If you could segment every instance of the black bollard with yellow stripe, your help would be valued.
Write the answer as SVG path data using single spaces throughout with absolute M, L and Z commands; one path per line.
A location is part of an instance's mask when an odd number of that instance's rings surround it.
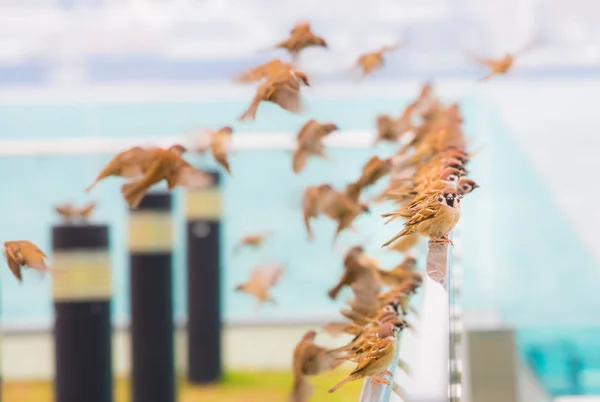
M 173 318 L 172 272 L 173 229 L 171 193 L 149 192 L 136 209 L 130 210 L 129 223 L 130 281 L 131 319 L 132 379 L 133 402 L 175 402 Z
M 52 293 L 55 311 L 54 334 L 55 356 L 55 402 L 109 402 L 113 400 L 112 389 L 112 359 L 110 309 L 111 287 L 108 226 L 104 225 L 61 225 L 52 227 Z
M 214 382 L 220 379 L 222 371 L 221 362 L 220 267 L 220 234 L 221 198 L 218 173 L 213 173 L 214 183 L 212 187 L 200 190 L 188 191 L 186 200 L 187 236 L 187 251 L 188 319 L 187 323 L 188 337 L 188 382 L 200 384 Z

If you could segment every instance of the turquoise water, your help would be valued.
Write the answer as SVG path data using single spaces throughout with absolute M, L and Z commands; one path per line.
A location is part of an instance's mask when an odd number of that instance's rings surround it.
M 596 295 L 600 280 L 598 266 L 558 207 L 513 137 L 484 100 L 468 97 L 461 99 L 466 131 L 479 153 L 470 165 L 471 175 L 483 186 L 464 200 L 461 227 L 464 285 L 462 299 L 465 310 L 494 311 L 519 330 L 519 344 L 524 360 L 536 346 L 556 364 L 538 364 L 540 377 L 552 392 L 561 393 L 568 378 L 562 368 L 569 358 L 555 351 L 554 344 L 574 343 L 580 351 L 598 350 L 598 336 L 580 337 L 587 327 L 599 326 L 600 299 Z M 370 149 L 329 149 L 332 161 L 312 160 L 301 176 L 292 175 L 289 151 L 239 151 L 231 157 L 233 176 L 223 178 L 224 219 L 222 236 L 223 284 L 223 316 L 228 319 L 308 317 L 335 314 L 341 304 L 331 302 L 325 295 L 341 271 L 341 253 L 356 242 L 366 242 L 368 250 L 391 267 L 400 257 L 381 250 L 380 245 L 399 229 L 399 224 L 384 226 L 379 214 L 390 210 L 391 205 L 378 205 L 357 220 L 358 233 L 344 232 L 335 249 L 330 246 L 335 224 L 323 218 L 315 223 L 316 242 L 307 242 L 300 214 L 300 198 L 303 187 L 327 181 L 339 187 L 356 178 L 362 165 L 374 153 L 387 157 L 394 149 L 383 145 Z M 119 195 L 119 180 L 105 180 L 88 198 L 83 191 L 111 155 L 90 156 L 0 158 L 4 189 L 0 202 L 0 240 L 29 239 L 50 252 L 50 226 L 58 221 L 51 206 L 69 200 L 75 202 L 98 201 L 94 220 L 110 224 L 114 298 L 112 308 L 115 321 L 129 318 L 125 206 Z M 0 139 L 102 136 L 109 137 L 141 136 L 154 137 L 192 132 L 199 128 L 231 124 L 245 106 L 245 101 L 211 102 L 159 102 L 71 105 L 26 105 L 0 107 Z M 310 116 L 293 116 L 269 105 L 262 107 L 257 122 L 249 124 L 233 123 L 234 129 L 245 132 L 295 132 L 308 117 L 332 121 L 347 130 L 371 130 L 377 113 L 398 112 L 410 99 L 399 97 L 395 99 L 310 99 Z M 18 285 L 6 267 L 0 270 L 3 324 L 51 323 L 50 279 L 26 273 L 25 284 Z M 287 272 L 272 293 L 278 305 L 265 305 L 256 312 L 253 300 L 232 291 L 236 283 L 245 280 L 254 266 L 262 262 L 286 263 Z M 185 317 L 185 244 L 182 208 L 176 210 L 175 287 L 175 317 Z M 268 229 L 277 231 L 264 248 L 232 256 L 231 249 L 243 234 Z M 585 367 L 583 392 L 594 392 L 594 370 L 600 370 L 600 358 L 588 354 Z M 200 166 L 215 168 L 209 156 L 189 159 Z M 181 190 L 175 192 L 177 206 L 182 204 Z

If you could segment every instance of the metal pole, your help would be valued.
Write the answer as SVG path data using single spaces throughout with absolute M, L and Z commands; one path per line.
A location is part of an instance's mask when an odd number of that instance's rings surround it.
M 199 384 L 214 382 L 220 379 L 222 374 L 221 349 L 220 240 L 221 197 L 219 185 L 219 174 L 213 171 L 214 185 L 210 188 L 187 192 L 186 203 L 187 235 L 187 253 L 188 319 L 187 323 L 188 335 L 188 382 Z
M 112 388 L 112 358 L 110 309 L 111 287 L 108 226 L 104 225 L 60 225 L 52 227 L 52 244 L 53 256 L 52 291 L 55 312 L 54 335 L 55 357 L 55 401 L 60 402 L 109 402 L 113 401 Z
M 137 209 L 130 210 L 129 229 L 131 320 L 132 376 L 133 402 L 175 402 L 174 345 L 173 332 L 172 263 L 173 235 L 172 206 L 171 193 L 147 193 Z

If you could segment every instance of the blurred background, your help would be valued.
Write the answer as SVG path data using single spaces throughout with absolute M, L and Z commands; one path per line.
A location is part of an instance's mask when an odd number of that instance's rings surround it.
M 334 223 L 320 219 L 315 225 L 316 241 L 308 243 L 301 218 L 300 201 L 303 187 L 329 182 L 338 188 L 356 178 L 371 155 L 390 156 L 395 149 L 370 145 L 378 113 L 398 114 L 417 95 L 420 84 L 429 79 L 444 102 L 459 101 L 471 149 L 477 152 L 468 168 L 482 188 L 464 201 L 458 233 L 462 269 L 461 302 L 466 332 L 510 329 L 519 368 L 524 366 L 547 399 L 600 394 L 600 250 L 594 228 L 600 225 L 595 177 L 600 168 L 600 121 L 596 118 L 600 95 L 600 5 L 590 0 L 421 1 L 379 0 L 349 2 L 237 0 L 0 0 L 0 168 L 4 190 L 0 202 L 0 239 L 29 239 L 48 252 L 51 248 L 50 227 L 59 221 L 52 207 L 63 202 L 97 201 L 94 221 L 109 224 L 113 295 L 111 315 L 115 331 L 114 372 L 121 379 L 130 369 L 127 327 L 130 318 L 126 207 L 119 195 L 119 180 L 105 180 L 89 195 L 82 192 L 112 155 L 89 152 L 90 144 L 140 138 L 150 143 L 168 138 L 191 138 L 204 129 L 232 125 L 235 136 L 263 134 L 295 134 L 308 118 L 336 122 L 342 131 L 364 136 L 363 146 L 344 145 L 343 135 L 328 152 L 332 161 L 312 160 L 300 176 L 292 173 L 289 149 L 273 149 L 266 136 L 250 150 L 236 150 L 230 159 L 233 176 L 220 175 L 223 207 L 220 239 L 224 366 L 245 387 L 261 379 L 251 373 L 268 371 L 288 382 L 292 348 L 304 331 L 337 318 L 342 301 L 333 302 L 325 295 L 342 270 L 341 254 L 349 247 L 363 241 L 368 252 L 390 267 L 399 261 L 379 246 L 400 226 L 384 225 L 379 214 L 392 208 L 384 203 L 357 219 L 358 233 L 344 232 L 333 250 L 330 241 Z M 5 401 L 23 401 L 27 387 L 52 380 L 54 368 L 52 342 L 53 309 L 50 280 L 26 272 L 24 284 L 18 284 L 7 269 L 1 269 L 2 372 Z M 255 123 L 235 121 L 253 96 L 254 86 L 234 84 L 232 76 L 276 56 L 288 60 L 283 51 L 264 50 L 285 37 L 294 23 L 309 19 L 316 34 L 327 38 L 329 49 L 307 49 L 300 57 L 299 66 L 311 76 L 312 87 L 305 91 L 308 108 L 304 115 L 291 115 L 271 105 L 262 106 Z M 175 190 L 174 309 L 178 371 L 184 372 L 186 304 L 183 190 Z M 246 279 L 254 266 L 267 262 L 284 263 L 287 271 L 272 294 L 278 305 L 265 304 L 259 311 L 247 296 L 233 291 L 236 285 Z M 511 73 L 484 83 L 476 81 L 485 71 L 467 61 L 467 53 L 497 57 L 533 42 L 536 47 L 518 59 Z M 406 37 L 409 45 L 387 56 L 385 67 L 359 84 L 349 71 L 359 54 Z M 230 251 L 243 235 L 264 230 L 277 231 L 262 249 L 233 255 Z M 186 158 L 201 167 L 218 170 L 211 157 L 193 156 Z M 71 142 L 88 146 L 81 154 L 60 155 Z M 6 394 L 11 384 L 18 384 L 17 394 Z

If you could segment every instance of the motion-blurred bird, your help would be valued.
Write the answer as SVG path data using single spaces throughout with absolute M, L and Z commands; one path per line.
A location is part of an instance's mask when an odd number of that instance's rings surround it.
M 451 242 L 447 237 L 449 232 L 455 227 L 460 217 L 460 197 L 455 189 L 451 188 L 446 188 L 437 195 L 433 201 L 421 209 L 410 219 L 404 225 L 404 229 L 387 242 L 382 245 L 382 247 L 387 246 L 403 236 L 412 234 L 414 233 L 429 237 L 435 242 Z
M 516 58 L 521 56 L 530 51 L 538 43 L 535 39 L 526 45 L 519 51 L 512 53 L 507 53 L 503 56 L 498 58 L 488 58 L 472 55 L 467 55 L 471 60 L 476 63 L 487 67 L 490 70 L 488 74 L 478 79 L 478 81 L 485 81 L 497 75 L 502 75 L 510 71 Z
M 70 203 L 66 203 L 55 207 L 55 211 L 62 217 L 63 223 L 67 224 L 71 223 L 78 218 L 85 224 L 88 220 L 89 216 L 95 208 L 95 203 L 92 202 L 85 206 L 81 208 L 76 208 Z
M 299 113 L 302 109 L 302 105 L 300 93 L 300 85 L 310 86 L 308 77 L 303 71 L 293 70 L 283 70 L 268 79 L 258 87 L 255 96 L 247 110 L 240 116 L 238 120 L 243 121 L 254 120 L 259 106 L 261 102 L 270 102 L 276 104 L 282 108 L 293 113 Z
M 368 205 L 364 203 L 359 203 L 353 200 L 344 192 L 340 192 L 336 190 L 331 190 L 323 201 L 323 208 L 322 212 L 330 218 L 338 222 L 338 226 L 334 235 L 332 244 L 334 245 L 339 235 L 343 230 L 347 229 L 356 230 L 352 225 L 355 218 L 359 215 L 365 212 L 370 212 Z
M 323 212 L 324 204 L 324 200 L 332 194 L 335 190 L 328 184 L 324 184 L 317 186 L 307 186 L 303 192 L 302 201 L 303 220 L 306 228 L 309 240 L 314 239 L 314 234 L 310 225 L 310 220 L 318 217 Z
M 267 79 L 276 75 L 282 71 L 288 71 L 294 68 L 293 67 L 292 64 L 284 62 L 276 58 L 275 58 L 267 62 L 251 69 L 246 72 L 239 75 L 234 79 L 238 82 L 244 83 L 257 82 L 267 77 Z
M 295 25 L 290 32 L 290 36 L 286 39 L 278 43 L 273 47 L 276 49 L 286 49 L 292 58 L 292 62 L 295 64 L 301 51 L 309 47 L 321 47 L 328 48 L 327 43 L 324 38 L 316 35 L 312 32 L 310 24 L 307 22 L 303 22 Z
M 391 383 L 386 379 L 382 375 L 393 375 L 387 369 L 393 361 L 396 347 L 396 337 L 398 332 L 398 328 L 391 324 L 384 324 L 379 328 L 378 335 L 379 341 L 374 344 L 360 359 L 356 367 L 348 376 L 329 390 L 330 394 L 335 391 L 348 382 L 362 379 L 369 376 L 373 382 L 379 382 L 388 385 Z
M 101 171 L 93 183 L 84 190 L 88 192 L 94 188 L 96 184 L 105 178 L 111 176 L 119 176 L 125 178 L 133 178 L 141 176 L 143 173 L 141 169 L 141 164 L 146 153 L 144 148 L 137 146 L 117 154 Z
M 269 290 L 274 286 L 275 286 L 284 272 L 284 267 L 280 264 L 266 264 L 255 267 L 252 272 L 250 278 L 247 282 L 236 286 L 235 290 L 241 292 L 254 296 L 258 301 L 256 308 L 258 309 L 262 303 L 269 301 L 276 304 L 275 300 L 270 297 Z
M 229 126 L 225 126 L 216 131 L 209 131 L 210 141 L 210 148 L 214 158 L 231 176 L 231 171 L 230 166 L 228 160 L 228 155 L 230 148 L 231 140 L 231 136 L 234 130 Z
M 30 268 L 42 272 L 46 272 L 48 268 L 44 260 L 47 257 L 45 253 L 39 249 L 36 245 L 29 241 L 25 240 L 19 241 L 8 241 L 4 242 L 4 251 L 7 263 L 11 271 L 18 281 L 22 283 L 22 277 L 21 268 L 24 267 Z
M 356 63 L 356 67 L 362 70 L 361 80 L 372 73 L 375 70 L 380 68 L 384 66 L 384 54 L 395 50 L 405 45 L 404 41 L 390 46 L 384 46 L 377 51 L 365 53 L 359 57 Z
M 250 234 L 243 237 L 241 239 L 236 245 L 233 250 L 233 253 L 236 254 L 244 247 L 248 247 L 257 248 L 264 244 L 264 242 L 268 236 L 272 235 L 274 231 L 265 231 L 260 233 Z
M 156 148 L 147 151 L 142 167 L 144 174 L 141 178 L 125 183 L 120 190 L 130 208 L 136 208 L 144 197 L 148 189 L 153 185 L 165 179 L 170 190 L 179 185 L 191 189 L 205 188 L 211 185 L 214 180 L 212 176 L 206 172 L 196 169 L 184 160 L 177 152 L 173 152 L 172 147 L 168 149 Z
M 306 381 L 305 377 L 319 374 L 333 369 L 343 362 L 337 360 L 338 354 L 313 343 L 316 335 L 316 331 L 308 331 L 296 346 L 293 353 L 293 372 L 294 382 L 292 392 L 290 396 L 289 402 L 304 402 L 308 400 L 312 391 L 312 386 Z
M 382 281 L 386 286 L 393 287 L 401 285 L 404 281 L 413 277 L 420 277 L 419 273 L 415 272 L 417 262 L 415 258 L 411 257 L 406 257 L 404 261 L 403 261 L 392 269 L 388 271 L 379 269 L 378 272 Z
M 326 159 L 328 158 L 324 151 L 322 140 L 328 135 L 334 131 L 338 130 L 338 126 L 332 123 L 320 123 L 313 119 L 311 119 L 304 124 L 297 135 L 297 140 L 298 144 L 293 156 L 293 169 L 295 173 L 301 172 L 305 165 L 309 156 L 314 155 Z

